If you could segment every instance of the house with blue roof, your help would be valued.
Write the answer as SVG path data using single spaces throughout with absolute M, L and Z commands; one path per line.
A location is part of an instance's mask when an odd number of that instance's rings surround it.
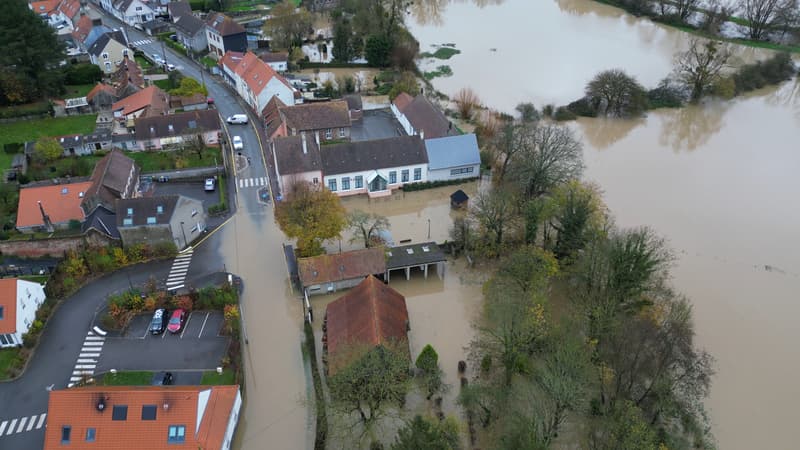
M 475 178 L 480 176 L 480 154 L 476 137 L 473 133 L 429 139 L 424 141 L 428 157 L 428 172 L 427 181 L 442 181 Z

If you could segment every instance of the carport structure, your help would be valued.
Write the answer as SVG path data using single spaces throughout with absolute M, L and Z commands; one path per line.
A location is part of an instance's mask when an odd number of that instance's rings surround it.
M 444 275 L 444 263 L 446 260 L 444 253 L 435 242 L 427 242 L 422 243 L 386 248 L 386 266 L 385 279 L 387 283 L 390 282 L 390 275 L 392 270 L 405 270 L 406 280 L 410 279 L 411 268 L 419 267 L 424 273 L 425 278 L 427 279 L 429 266 L 434 266 L 437 274 L 441 280 Z

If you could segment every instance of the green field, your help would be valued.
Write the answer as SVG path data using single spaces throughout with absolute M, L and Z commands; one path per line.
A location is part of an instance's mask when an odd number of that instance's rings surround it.
M 22 143 L 35 140 L 40 137 L 47 136 L 55 136 L 73 134 L 89 134 L 95 130 L 96 114 L 90 114 L 84 115 L 55 118 L 48 118 L 0 124 L 0 147 L 7 143 Z
M 117 372 L 116 374 L 106 373 L 98 384 L 109 386 L 126 386 L 149 385 L 151 384 L 153 376 L 153 372 L 147 371 L 130 371 L 126 372 Z
M 95 84 L 84 84 L 80 85 L 65 85 L 66 92 L 64 94 L 64 98 L 73 98 L 84 97 L 94 88 Z
M 0 380 L 8 379 L 11 376 L 25 363 L 20 356 L 20 348 L 7 348 L 0 350 Z

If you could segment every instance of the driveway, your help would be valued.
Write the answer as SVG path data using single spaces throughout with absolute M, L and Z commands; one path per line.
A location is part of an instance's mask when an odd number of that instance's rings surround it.
M 134 317 L 124 336 L 114 337 L 110 336 L 106 338 L 97 366 L 97 372 L 102 373 L 112 369 L 123 370 L 137 370 L 158 371 L 213 370 L 219 365 L 227 350 L 229 337 L 220 335 L 223 323 L 223 316 L 221 312 L 194 311 L 190 313 L 182 332 L 178 334 L 164 333 L 160 335 L 153 335 L 148 332 L 151 314 L 144 314 Z

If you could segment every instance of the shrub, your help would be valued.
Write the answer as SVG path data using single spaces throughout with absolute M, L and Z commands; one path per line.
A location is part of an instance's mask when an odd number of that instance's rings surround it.
M 403 191 L 410 192 L 452 185 L 460 184 L 476 180 L 478 177 L 468 178 L 452 180 L 445 180 L 428 182 L 424 182 L 405 184 L 402 187 Z
M 174 298 L 173 301 L 174 307 L 183 309 L 188 312 L 188 311 L 192 311 L 194 302 L 189 296 L 183 295 L 185 296 L 179 296 Z
M 597 117 L 597 109 L 587 97 L 582 98 L 572 102 L 566 106 L 567 110 L 576 116 L 593 117 Z M 559 115 L 559 111 L 565 107 L 560 107 L 555 111 L 554 118 L 557 120 L 574 120 L 576 117 L 565 119 L 559 119 L 557 116 Z
M 177 247 L 174 243 L 170 242 L 160 242 L 153 247 L 152 252 L 155 257 L 163 258 L 166 257 L 174 257 L 177 253 Z
M 65 84 L 71 85 L 86 84 L 92 84 L 101 80 L 103 73 L 98 65 L 86 63 L 84 64 L 79 64 L 71 65 L 65 72 Z
M 657 87 L 649 91 L 647 95 L 650 109 L 661 108 L 675 108 L 683 106 L 686 100 L 687 96 L 684 88 L 676 83 L 666 78 L 661 81 Z
M 12 143 L 8 143 L 4 144 L 4 152 L 7 154 L 13 154 L 20 153 L 23 149 L 24 145 L 20 143 L 14 143 L 16 142 Z
M 733 98 L 736 94 L 736 84 L 732 77 L 721 77 L 713 83 L 712 88 L 712 93 L 716 96 L 725 99 L 729 99 Z
M 736 93 L 742 93 L 758 89 L 768 85 L 779 83 L 788 79 L 796 73 L 792 60 L 788 53 L 778 53 L 770 59 L 741 67 L 733 76 Z
M 438 367 L 438 355 L 434 348 L 429 344 L 423 348 L 415 362 L 416 367 L 424 372 L 429 373 L 435 371 Z
M 567 107 L 563 107 L 563 106 L 556 109 L 553 116 L 554 120 L 559 121 L 566 121 L 573 120 L 577 119 L 577 115 Z

